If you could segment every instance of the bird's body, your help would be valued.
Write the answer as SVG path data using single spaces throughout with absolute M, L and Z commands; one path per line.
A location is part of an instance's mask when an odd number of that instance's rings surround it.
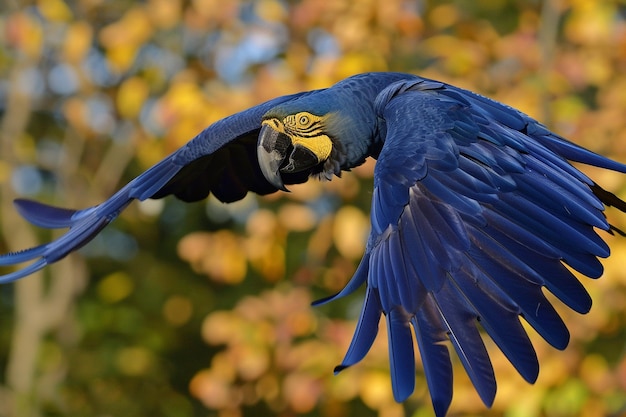
M 89 241 L 134 199 L 158 198 L 173 194 L 186 201 L 200 200 L 211 193 L 226 203 L 240 199 L 249 191 L 265 195 L 314 176 L 329 179 L 362 163 L 369 156 L 377 157 L 372 204 L 372 227 L 364 256 L 352 280 L 340 293 L 321 302 L 346 295 L 366 283 L 366 298 L 355 336 L 338 371 L 363 359 L 376 337 L 380 315 L 385 314 L 388 328 L 392 384 L 395 398 L 402 402 L 413 392 L 416 379 L 412 325 L 437 416 L 444 416 L 452 399 L 452 371 L 447 347 L 442 342 L 449 339 L 483 401 L 490 406 L 497 390 L 492 366 L 476 325 L 478 321 L 524 378 L 533 383 L 539 371 L 537 356 L 519 319 L 521 315 L 548 343 L 563 350 L 569 341 L 568 330 L 541 290 L 544 286 L 573 310 L 583 313 L 591 308 L 591 298 L 565 264 L 589 277 L 600 277 L 603 268 L 597 258 L 609 256 L 609 248 L 593 228 L 612 231 L 602 211 L 610 204 L 625 212 L 626 203 L 601 188 L 567 161 L 573 161 L 626 173 L 626 165 L 610 160 L 567 141 L 519 111 L 463 89 L 413 75 L 397 73 L 372 73 L 353 76 L 327 89 L 280 97 L 214 123 L 177 151 L 129 183 L 105 203 L 80 211 L 60 209 L 21 199 L 15 204 L 24 218 L 41 227 L 70 227 L 67 233 L 52 243 L 0 257 L 0 266 L 35 260 L 31 265 L 1 277 L 2 283 L 18 279 L 57 261 Z

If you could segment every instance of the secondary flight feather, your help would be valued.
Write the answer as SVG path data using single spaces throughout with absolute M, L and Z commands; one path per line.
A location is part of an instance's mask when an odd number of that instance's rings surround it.
M 185 201 L 198 201 L 212 194 L 225 203 L 239 200 L 249 192 L 268 194 L 314 177 L 329 179 L 363 163 L 368 156 L 376 158 L 371 214 L 371 230 L 364 255 L 355 274 L 342 291 L 317 303 L 321 304 L 346 295 L 366 284 L 365 302 L 350 346 L 336 373 L 362 360 L 376 338 L 381 315 L 385 316 L 388 329 L 391 382 L 396 401 L 404 401 L 413 393 L 415 382 L 415 353 L 412 326 L 436 415 L 444 417 L 452 400 L 452 369 L 449 350 L 443 342 L 449 340 L 484 403 L 490 407 L 497 391 L 494 372 L 477 325 L 483 328 L 526 381 L 535 382 L 539 371 L 537 356 L 520 319 L 527 321 L 550 345 L 563 350 L 569 342 L 569 331 L 541 289 L 545 287 L 570 308 L 583 314 L 591 309 L 591 297 L 566 266 L 594 279 L 604 271 L 598 259 L 609 256 L 609 247 L 595 230 L 613 231 L 602 211 L 609 205 L 626 212 L 626 202 L 601 187 L 569 162 L 573 161 L 626 174 L 626 165 L 594 153 L 564 139 L 521 112 L 490 99 L 450 85 L 406 73 L 367 73 L 348 78 L 329 88 L 280 97 L 214 123 L 173 154 L 140 175 L 102 204 L 82 210 L 59 209 L 28 200 L 16 200 L 16 208 L 25 219 L 40 227 L 69 229 L 61 238 L 40 246 L 0 256 L 0 267 L 29 263 L 0 277 L 3 284 L 24 277 L 60 259 L 89 242 L 132 201 L 173 195 Z

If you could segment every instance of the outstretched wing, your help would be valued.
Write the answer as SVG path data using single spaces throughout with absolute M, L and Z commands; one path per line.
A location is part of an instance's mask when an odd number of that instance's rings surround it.
M 496 390 L 495 373 L 477 327 L 482 327 L 526 380 L 532 383 L 537 378 L 539 367 L 536 354 L 519 318 L 523 317 L 544 339 L 559 350 L 567 347 L 569 331 L 541 290 L 544 286 L 573 310 L 583 313 L 589 311 L 592 302 L 586 290 L 564 264 L 594 279 L 602 274 L 602 266 L 597 258 L 609 256 L 609 248 L 593 229 L 610 230 L 603 213 L 604 204 L 624 205 L 620 199 L 605 192 L 566 161 L 570 159 L 626 173 L 626 166 L 592 153 L 562 139 L 522 113 L 478 95 L 434 81 L 420 79 L 392 84 L 377 97 L 376 108 L 386 125 L 386 139 L 375 169 L 372 209 L 372 230 L 363 262 L 340 297 L 367 281 L 367 297 L 352 343 L 339 370 L 363 359 L 375 337 L 380 313 L 386 314 L 393 389 L 396 400 L 403 401 L 413 392 L 415 377 L 413 343 L 410 329 L 413 325 L 436 415 L 443 416 L 451 403 L 452 370 L 448 350 L 442 342 L 449 339 L 485 405 L 492 405 Z
M 134 199 L 160 198 L 172 194 L 186 201 L 197 201 L 213 193 L 220 201 L 229 202 L 241 199 L 250 191 L 260 194 L 267 194 L 278 190 L 266 180 L 260 170 L 256 154 L 257 139 L 261 124 L 261 118 L 272 107 L 309 93 L 302 93 L 277 98 L 221 120 L 209 126 L 184 146 L 130 182 L 102 204 L 82 210 L 73 210 L 49 206 L 29 200 L 16 200 L 15 205 L 21 215 L 35 225 L 48 228 L 70 228 L 65 234 L 52 242 L 21 251 L 0 256 L 0 266 L 9 266 L 34 260 L 30 265 L 0 277 L 0 283 L 6 283 L 26 276 L 62 258 L 89 242 L 125 208 Z M 282 178 L 287 185 L 305 181 L 306 177 L 295 175 L 286 175 Z

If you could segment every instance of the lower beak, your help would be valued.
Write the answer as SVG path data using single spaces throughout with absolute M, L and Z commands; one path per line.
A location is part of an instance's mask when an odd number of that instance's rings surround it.
M 280 169 L 286 157 L 292 142 L 289 137 L 283 133 L 279 132 L 267 125 L 263 125 L 260 132 L 257 147 L 257 154 L 259 165 L 264 176 L 268 182 L 280 190 L 288 191 L 284 184 L 280 174 Z

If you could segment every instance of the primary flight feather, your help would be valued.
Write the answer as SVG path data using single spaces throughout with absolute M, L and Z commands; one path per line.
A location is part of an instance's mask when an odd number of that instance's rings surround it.
M 591 298 L 566 265 L 589 277 L 598 278 L 604 269 L 598 259 L 609 256 L 609 247 L 594 229 L 613 231 L 602 212 L 609 205 L 626 212 L 626 203 L 591 180 L 568 161 L 626 173 L 626 166 L 573 144 L 517 110 L 471 92 L 443 83 L 402 73 L 369 73 L 350 77 L 329 88 L 280 97 L 214 123 L 174 153 L 130 182 L 104 203 L 84 210 L 61 209 L 26 200 L 15 201 L 19 213 L 36 226 L 69 229 L 61 238 L 41 246 L 0 256 L 0 267 L 31 261 L 29 265 L 0 277 L 0 282 L 9 282 L 31 274 L 88 243 L 134 199 L 160 198 L 172 194 L 185 201 L 197 201 L 212 194 L 224 203 L 239 200 L 250 191 L 265 195 L 314 177 L 329 179 L 364 162 L 369 155 L 376 159 L 371 215 L 371 231 L 362 261 L 352 279 L 341 292 L 317 303 L 323 303 L 351 293 L 365 283 L 367 287 L 362 312 L 351 344 L 337 372 L 362 360 L 375 340 L 381 315 L 386 315 L 393 394 L 397 401 L 404 401 L 414 391 L 415 371 L 413 328 L 436 415 L 444 417 L 452 399 L 452 369 L 446 341 L 451 343 L 483 402 L 490 407 L 497 391 L 492 365 L 478 329 L 478 322 L 526 381 L 534 382 L 540 372 L 536 354 L 519 317 L 523 318 L 550 344 L 561 350 L 569 343 L 569 331 L 542 291 L 544 286 L 572 310 L 585 314 L 591 307 Z

